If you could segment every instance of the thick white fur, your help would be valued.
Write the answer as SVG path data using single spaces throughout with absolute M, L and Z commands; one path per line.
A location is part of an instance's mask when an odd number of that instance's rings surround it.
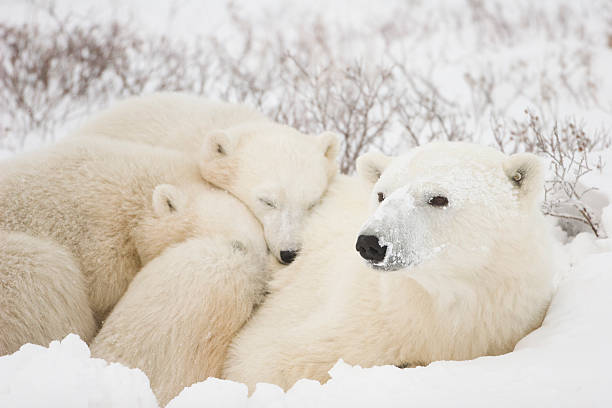
M 92 136 L 125 140 L 178 150 L 191 154 L 201 151 L 200 166 L 203 177 L 211 183 L 233 194 L 249 207 L 262 224 L 268 245 L 273 254 L 280 260 L 280 251 L 298 251 L 301 245 L 301 230 L 311 208 L 318 203 L 337 171 L 336 159 L 339 141 L 335 135 L 328 132 L 315 136 L 303 134 L 292 128 L 272 122 L 259 113 L 244 106 L 211 101 L 198 97 L 177 93 L 159 93 L 125 100 L 89 120 L 75 133 L 74 137 Z
M 50 240 L 37 238 L 26 234 L 0 231 L 0 356 L 13 352 L 27 340 L 32 343 L 47 345 L 50 339 L 61 339 L 68 333 L 76 333 L 85 339 L 91 339 L 97 328 L 93 314 L 88 302 L 86 280 L 80 269 L 76 258 L 66 249 Z
M 262 114 L 245 106 L 214 101 L 182 93 L 157 93 L 149 95 L 129 98 L 114 104 L 109 108 L 88 119 L 72 136 L 79 138 L 85 136 L 99 136 L 126 141 L 131 141 L 188 152 L 196 152 L 200 149 L 203 139 L 208 132 L 231 127 L 246 123 L 261 123 L 266 124 L 270 121 Z
M 267 277 L 266 258 L 260 247 L 232 244 L 230 237 L 215 236 L 207 238 L 192 239 L 168 249 L 142 269 L 131 283 L 127 291 L 107 319 L 91 346 L 92 356 L 142 369 L 147 375 L 161 406 L 165 405 L 185 387 L 211 376 L 219 377 L 229 342 L 251 314 L 253 307 L 262 301 Z M 265 245 L 261 234 L 261 244 Z
M 258 224 L 246 207 L 232 196 L 206 183 L 201 177 L 197 161 L 187 158 L 183 153 L 127 142 L 93 139 L 63 143 L 41 151 L 21 155 L 0 163 L 0 298 L 3 306 L 0 310 L 0 354 L 13 352 L 26 342 L 45 344 L 74 330 L 89 342 L 96 329 L 92 318 L 99 324 L 120 298 L 139 269 L 169 246 L 192 237 L 227 236 L 240 237 L 241 242 L 254 245 L 259 241 L 261 254 L 266 251 Z
M 232 342 L 224 368 L 224 378 L 246 383 L 252 391 L 257 382 L 273 382 L 286 389 L 302 377 L 326 382 L 329 370 L 338 359 L 363 366 L 390 364 L 410 366 L 426 364 L 436 360 L 459 360 L 510 352 L 520 338 L 540 325 L 552 293 L 551 277 L 553 266 L 550 236 L 532 194 L 540 194 L 543 186 L 527 171 L 524 175 L 529 191 L 527 195 L 512 180 L 514 160 L 527 169 L 536 166 L 532 155 L 526 167 L 523 158 L 509 158 L 492 149 L 466 144 L 443 143 L 417 148 L 408 156 L 394 159 L 387 167 L 383 160 L 363 160 L 360 167 L 366 170 L 366 179 L 372 181 L 377 168 L 384 170 L 374 188 L 357 179 L 339 176 L 305 230 L 303 254 L 269 284 L 270 295 Z M 422 233 L 432 237 L 433 242 L 447 244 L 423 259 L 418 265 L 390 272 L 373 270 L 355 251 L 355 243 L 364 223 L 371 225 L 379 216 L 378 192 L 382 191 L 390 198 L 396 190 L 407 188 L 416 200 L 420 191 L 427 193 L 431 182 L 439 182 L 451 190 L 447 192 L 454 207 L 446 209 L 422 207 L 413 217 L 421 217 Z M 475 173 L 477 181 L 470 181 L 458 176 Z M 391 226 L 402 230 L 403 224 Z

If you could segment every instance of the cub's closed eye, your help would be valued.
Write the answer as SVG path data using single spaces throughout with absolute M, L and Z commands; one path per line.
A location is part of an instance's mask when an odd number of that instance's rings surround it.
M 259 198 L 259 201 L 266 205 L 267 206 L 271 208 L 277 208 L 277 205 L 272 201 L 268 199 L 263 198 Z
M 384 201 L 385 197 L 384 193 L 380 192 L 378 194 L 378 200 L 379 204 L 380 202 Z
M 310 211 L 314 209 L 319 203 L 319 201 L 315 202 L 314 202 L 308 206 L 307 210 Z
M 435 196 L 431 198 L 430 198 L 427 204 L 437 207 L 447 207 L 449 202 L 447 197 L 441 196 Z

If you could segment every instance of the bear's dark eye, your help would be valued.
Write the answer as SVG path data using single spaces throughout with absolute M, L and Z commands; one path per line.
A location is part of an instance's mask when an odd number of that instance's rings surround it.
M 260 201 L 267 206 L 271 208 L 275 208 L 277 207 L 275 203 L 272 201 L 268 199 L 263 198 L 259 198 Z
M 384 193 L 380 192 L 378 194 L 378 200 L 379 204 L 380 202 L 384 201 L 385 197 Z
M 447 197 L 441 196 L 435 196 L 431 198 L 430 198 L 427 204 L 437 207 L 445 207 L 449 204 Z

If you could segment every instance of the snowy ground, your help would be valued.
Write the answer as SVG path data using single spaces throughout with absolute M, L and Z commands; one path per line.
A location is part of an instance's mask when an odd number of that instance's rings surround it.
M 340 361 L 331 371 L 332 379 L 323 385 L 309 380 L 301 380 L 285 393 L 276 386 L 261 383 L 249 399 L 246 385 L 212 378 L 187 388 L 169 404 L 168 408 L 223 407 L 231 408 L 278 407 L 406 407 L 459 407 L 534 407 L 607 407 L 612 406 L 610 367 L 612 363 L 612 325 L 612 298 L 609 293 L 612 286 L 612 240 L 595 240 L 592 235 L 582 234 L 566 247 L 573 264 L 572 269 L 561 277 L 558 289 L 542 326 L 520 341 L 513 352 L 506 355 L 461 362 L 435 362 L 426 367 L 402 369 L 391 366 L 368 368 L 352 367 Z M 91 358 L 87 346 L 76 335 L 70 335 L 60 342 L 56 341 L 47 348 L 28 344 L 12 355 L 0 358 L 0 407 L 107 407 L 146 408 L 158 406 L 145 374 L 138 370 Z
M 285 393 L 275 386 L 261 384 L 249 399 L 245 385 L 213 379 L 189 387 L 167 406 L 174 408 L 204 406 L 221 407 L 454 406 L 499 406 L 612 407 L 612 350 L 612 239 L 595 239 L 591 233 L 583 233 L 566 244 L 569 269 L 559 273 L 559 287 L 542 327 L 525 337 L 511 354 L 462 362 L 437 362 L 423 368 L 400 369 L 388 366 L 364 369 L 339 362 L 331 372 L 332 378 L 325 386 L 305 379 Z M 585 124 L 585 130 L 612 129 L 612 7 L 604 1 L 541 1 L 529 16 L 524 1 L 520 12 L 509 7 L 508 27 L 488 30 L 488 18 L 465 20 L 460 15 L 465 2 L 457 0 L 412 2 L 400 17 L 407 19 L 404 29 L 414 32 L 411 43 L 391 45 L 408 49 L 410 68 L 426 74 L 446 99 L 453 101 L 457 110 L 449 111 L 465 121 L 466 130 L 485 142 L 490 141 L 490 114 L 521 121 L 528 106 L 557 121 L 569 116 Z M 87 346 L 73 335 L 52 344 L 47 348 L 28 344 L 11 356 L 0 357 L 0 407 L 158 407 L 145 375 L 140 371 L 90 358 Z M 145 30 L 161 30 L 183 37 L 214 34 L 231 38 L 232 32 L 224 32 L 226 15 L 211 1 L 179 1 L 168 3 L 108 0 L 104 2 L 59 0 L 58 7 L 102 19 L 132 15 L 134 24 Z M 315 10 L 325 15 L 325 23 L 343 36 L 355 36 L 353 57 L 375 60 L 380 38 L 372 35 L 377 17 L 389 14 L 405 3 L 390 0 L 384 6 L 366 0 L 332 2 L 291 0 L 286 28 L 298 27 L 301 10 Z M 594 170 L 581 181 L 598 188 L 606 199 L 600 207 L 602 223 L 609 236 L 612 232 L 612 150 L 604 153 L 604 170 Z M 268 0 L 264 2 L 237 2 L 243 13 L 257 19 L 283 17 L 281 3 Z M 18 3 L 0 0 L 0 20 L 27 21 L 37 18 L 28 2 Z M 480 89 L 487 89 L 488 95 L 473 91 L 465 77 L 467 71 Z M 15 153 L 0 150 L 0 159 Z M 565 12 L 567 21 L 555 17 Z M 405 49 L 395 50 L 406 58 Z M 270 26 L 280 26 L 276 19 Z M 560 232 L 561 241 L 568 239 Z

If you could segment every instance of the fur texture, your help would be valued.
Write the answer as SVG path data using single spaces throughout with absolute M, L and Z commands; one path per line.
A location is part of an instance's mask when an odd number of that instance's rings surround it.
M 228 345 L 235 334 L 249 317 L 254 307 L 262 301 L 267 274 L 266 259 L 260 248 L 230 242 L 230 237 L 215 236 L 208 238 L 192 239 L 167 249 L 164 253 L 149 263 L 138 273 L 94 340 L 91 347 L 93 356 L 141 369 L 146 373 L 160 404 L 164 406 L 185 387 L 211 376 L 219 377 Z
M 11 233 L 0 231 L 0 356 L 14 352 L 23 344 L 25 339 L 32 343 L 48 345 L 49 340 L 62 338 L 68 333 L 75 333 L 85 339 L 92 338 L 96 330 L 96 324 L 88 301 L 86 280 L 79 267 L 77 259 L 67 250 L 51 240 L 38 238 L 20 233 Z

